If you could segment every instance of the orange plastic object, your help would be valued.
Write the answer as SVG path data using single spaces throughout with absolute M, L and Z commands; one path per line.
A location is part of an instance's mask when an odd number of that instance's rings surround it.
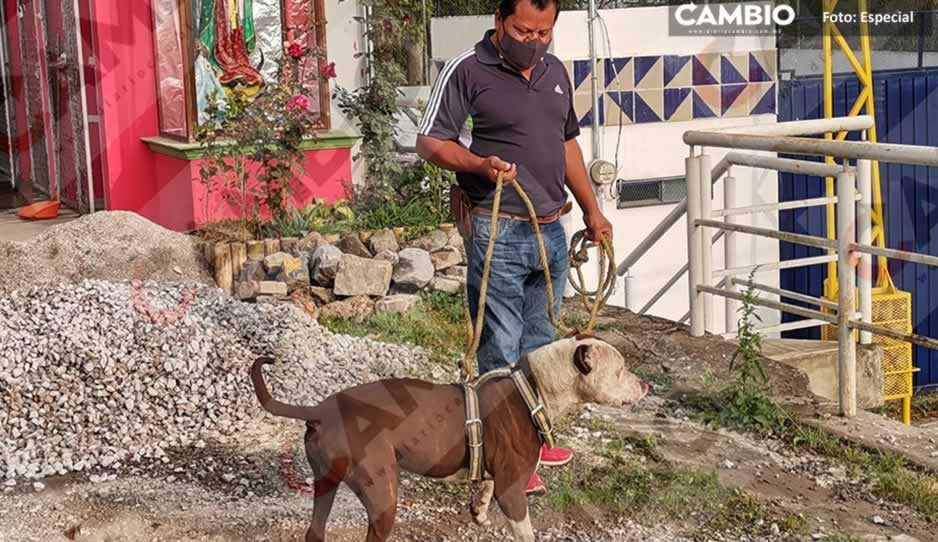
M 61 204 L 58 200 L 48 200 L 33 203 L 29 205 L 22 207 L 17 210 L 17 214 L 20 218 L 33 220 L 50 219 L 58 217 Z

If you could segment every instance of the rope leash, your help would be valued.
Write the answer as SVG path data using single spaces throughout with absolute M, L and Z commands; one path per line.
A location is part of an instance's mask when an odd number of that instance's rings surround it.
M 600 261 L 600 276 L 596 291 L 586 290 L 581 266 L 588 261 L 588 250 L 598 245 L 590 243 L 586 237 L 587 230 L 580 230 L 573 236 L 569 251 L 570 267 L 576 271 L 577 281 L 569 276 L 569 281 L 579 295 L 590 315 L 587 325 L 582 331 L 591 334 L 598 314 L 613 292 L 615 284 L 615 258 L 613 246 L 609 239 L 603 237 L 599 245 Z M 470 382 L 478 377 L 475 360 L 479 346 L 483 327 L 489 277 L 497 232 L 498 217 L 504 185 L 503 173 L 499 173 L 496 180 L 496 186 L 490 222 L 490 231 L 483 268 L 477 317 L 474 328 L 468 302 L 468 282 L 466 286 L 464 301 L 464 311 L 467 330 L 467 346 L 461 365 L 463 382 Z M 554 312 L 555 300 L 547 253 L 533 204 L 517 180 L 512 185 L 527 208 L 535 234 L 544 271 L 547 290 L 549 319 L 554 327 L 564 335 L 570 335 L 573 330 L 568 328 L 558 321 Z M 593 297 L 592 308 L 589 302 L 589 297 Z

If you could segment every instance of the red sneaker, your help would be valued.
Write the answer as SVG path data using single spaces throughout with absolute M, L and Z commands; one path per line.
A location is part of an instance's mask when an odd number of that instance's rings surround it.
M 541 495 L 546 494 L 547 490 L 546 486 L 540 476 L 535 472 L 530 479 L 527 485 L 526 492 L 527 495 Z
M 554 467 L 558 466 L 562 466 L 570 462 L 573 457 L 573 452 L 563 448 L 548 448 L 545 443 L 541 449 L 541 453 L 540 457 L 541 461 L 541 465 Z

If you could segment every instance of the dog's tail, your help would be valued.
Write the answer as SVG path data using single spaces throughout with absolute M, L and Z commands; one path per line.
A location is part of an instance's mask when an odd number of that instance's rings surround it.
M 274 360 L 269 357 L 258 357 L 252 366 L 251 371 L 251 378 L 256 396 L 262 407 L 267 411 L 275 416 L 284 417 L 311 422 L 316 421 L 319 417 L 317 410 L 313 407 L 290 405 L 273 399 L 268 389 L 264 380 L 262 367 L 269 364 L 273 364 Z

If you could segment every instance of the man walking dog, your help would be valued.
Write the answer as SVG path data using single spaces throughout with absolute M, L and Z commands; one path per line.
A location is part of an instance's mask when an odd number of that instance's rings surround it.
M 547 253 L 555 299 L 554 313 L 558 314 L 569 267 L 565 232 L 559 219 L 570 210 L 565 188 L 569 188 L 583 212 L 590 240 L 612 239 L 611 225 L 599 210 L 576 137 L 581 133 L 573 106 L 573 89 L 562 61 L 547 52 L 559 11 L 556 0 L 501 0 L 495 15 L 495 24 L 474 47 L 446 63 L 434 86 L 418 132 L 417 151 L 420 157 L 444 169 L 456 172 L 458 184 L 452 191 L 453 208 L 465 245 L 468 264 L 467 285 L 471 317 L 476 320 L 485 254 L 489 238 L 496 179 L 501 172 L 505 183 L 519 182 L 534 205 Z M 515 363 L 526 354 L 554 340 L 556 331 L 549 319 L 547 289 L 540 253 L 528 210 L 515 191 L 508 187 L 503 191 L 490 270 L 483 330 L 477 356 L 480 374 Z M 554 466 L 566 464 L 573 456 L 569 450 L 542 446 L 540 464 Z M 527 484 L 527 494 L 546 492 L 546 488 L 536 472 Z M 466 129 L 466 120 L 472 118 L 471 132 Z

